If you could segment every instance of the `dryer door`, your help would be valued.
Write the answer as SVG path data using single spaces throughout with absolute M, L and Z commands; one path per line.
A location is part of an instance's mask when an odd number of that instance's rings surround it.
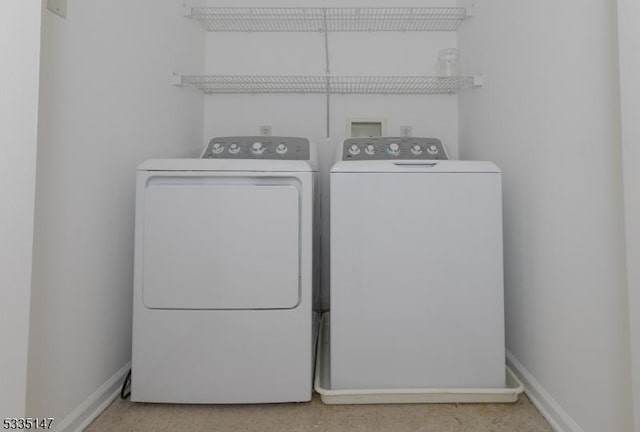
M 146 307 L 157 309 L 287 309 L 296 307 L 299 301 L 300 221 L 300 193 L 294 179 L 272 180 L 266 184 L 258 184 L 260 179 L 237 179 L 184 177 L 167 180 L 153 179 L 148 183 L 145 191 L 143 211 L 143 266 L 142 273 L 143 301 Z

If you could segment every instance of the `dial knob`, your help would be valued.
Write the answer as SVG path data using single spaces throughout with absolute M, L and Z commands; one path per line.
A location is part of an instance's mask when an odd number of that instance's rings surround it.
M 357 155 L 360 153 L 360 149 L 356 144 L 352 144 L 349 149 L 349 153 L 352 155 Z
M 262 154 L 265 150 L 266 149 L 262 142 L 254 142 L 252 146 L 252 152 L 255 154 Z
M 421 146 L 416 144 L 411 148 L 411 152 L 415 155 L 420 155 L 423 151 Z
M 224 147 L 222 144 L 218 143 L 214 143 L 211 150 L 213 154 L 214 153 L 217 154 L 221 153 L 224 149 Z
M 229 149 L 229 153 L 233 154 L 237 154 L 240 150 L 240 147 L 236 144 L 234 143 L 230 145 Z
M 282 155 L 284 154 L 288 151 L 288 147 L 284 144 L 279 144 L 276 149 L 276 151 L 277 153 Z
M 390 143 L 387 150 L 388 153 L 394 156 L 398 156 L 400 153 L 400 146 L 396 143 Z
M 427 152 L 432 155 L 435 155 L 439 153 L 439 150 L 437 146 L 436 145 L 432 145 L 427 148 Z
M 374 155 L 375 153 L 375 146 L 372 144 L 370 144 L 365 147 L 365 153 L 367 153 L 369 155 Z

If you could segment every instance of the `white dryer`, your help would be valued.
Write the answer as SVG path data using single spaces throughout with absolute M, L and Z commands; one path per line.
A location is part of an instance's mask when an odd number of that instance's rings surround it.
M 137 185 L 131 400 L 139 402 L 190 403 L 250 403 L 310 401 L 314 356 L 314 320 L 313 309 L 315 277 L 314 248 L 318 246 L 315 206 L 317 182 L 317 159 L 315 146 L 308 139 L 283 137 L 228 137 L 211 139 L 201 159 L 162 159 L 145 161 L 137 170 Z
M 439 140 L 422 138 L 359 138 L 345 140 L 330 174 L 331 321 L 330 328 L 330 369 L 331 389 L 505 388 L 505 369 L 501 187 L 501 171 L 491 162 L 447 160 L 446 150 Z

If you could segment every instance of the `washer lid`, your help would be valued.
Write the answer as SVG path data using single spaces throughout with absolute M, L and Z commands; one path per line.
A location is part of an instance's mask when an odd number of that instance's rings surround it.
M 335 163 L 331 170 L 331 173 L 500 173 L 501 171 L 494 163 L 485 161 L 439 160 L 377 160 L 373 161 L 342 161 Z
M 137 171 L 231 171 L 254 172 L 311 172 L 318 171 L 317 167 L 312 165 L 309 161 L 295 160 L 250 160 L 208 159 L 183 158 L 179 159 L 154 159 L 148 160 L 139 165 Z

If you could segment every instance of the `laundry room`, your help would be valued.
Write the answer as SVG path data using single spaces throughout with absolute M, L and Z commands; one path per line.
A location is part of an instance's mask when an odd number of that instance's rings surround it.
M 0 186 L 3 196 L 0 239 L 0 340 L 5 348 L 0 365 L 0 412 L 4 429 L 46 428 L 62 432 L 87 430 L 472 431 L 640 432 L 640 199 L 639 104 L 637 40 L 640 36 L 640 7 L 632 0 L 543 1 L 523 3 L 504 0 L 353 0 L 347 3 L 336 0 L 149 0 L 97 2 L 74 0 L 7 0 L 0 10 L 0 57 L 2 64 Z

